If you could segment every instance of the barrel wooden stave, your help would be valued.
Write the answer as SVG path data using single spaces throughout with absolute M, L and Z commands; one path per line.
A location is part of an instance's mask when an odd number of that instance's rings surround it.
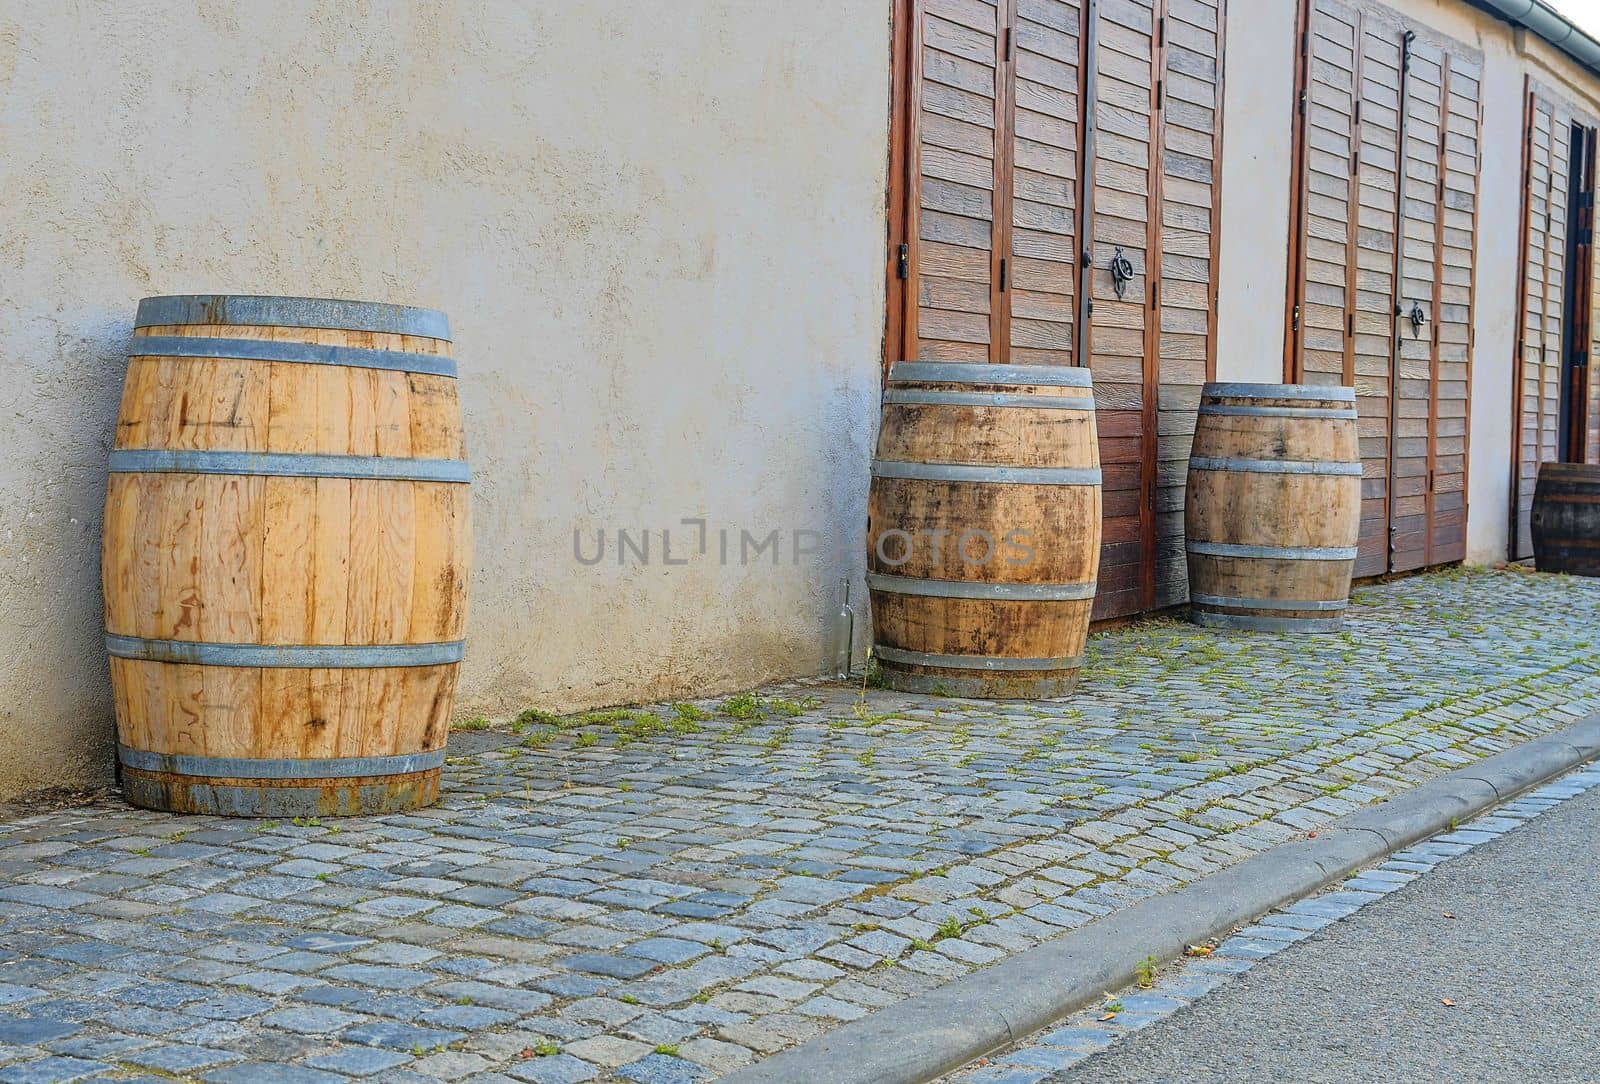
M 1531 524 L 1536 569 L 1544 572 L 1600 577 L 1600 464 L 1547 463 L 1542 466 L 1536 484 Z
M 1260 385 L 1207 385 L 1202 394 L 1186 490 L 1185 517 L 1192 618 L 1202 625 L 1267 631 L 1325 632 L 1338 630 L 1347 601 L 1361 519 L 1360 454 L 1353 395 L 1348 389 Z
M 109 636 L 183 645 L 335 645 L 383 651 L 391 645 L 458 644 L 464 635 L 471 550 L 469 487 L 455 482 L 252 474 L 113 472 L 108 488 L 103 574 Z M 192 664 L 115 656 L 111 660 L 126 792 L 138 804 L 180 811 L 269 816 L 369 812 L 415 807 L 436 800 L 457 664 L 332 666 Z M 212 323 L 143 325 L 134 332 L 115 449 L 456 461 L 465 457 L 453 374 L 223 356 L 242 340 L 288 354 L 309 346 L 410 356 L 379 361 L 437 370 L 451 349 L 447 339 L 368 329 Z M 129 764 L 146 754 L 269 762 L 283 777 L 240 779 L 159 770 Z M 158 356 L 180 339 L 222 340 L 215 355 Z M 390 307 L 328 302 L 354 323 Z M 373 774 L 320 778 L 317 771 L 346 771 L 377 759 Z M 264 299 L 267 312 L 282 310 L 281 299 Z M 434 766 L 414 771 L 418 752 Z
M 1032 698 L 1065 695 L 1074 687 L 1081 664 L 1099 559 L 1099 485 L 876 477 L 872 486 L 868 532 L 869 580 L 878 661 L 887 685 L 904 690 L 997 698 Z M 1029 383 L 1029 378 L 1051 379 L 1052 369 L 968 365 L 931 371 L 961 373 L 962 379 L 911 378 L 922 367 L 896 366 L 887 389 L 876 462 L 1099 472 L 1098 447 L 1086 372 L 1081 386 Z M 893 402 L 896 395 L 1005 396 L 1011 405 Z M 930 592 L 1012 592 L 1018 597 L 952 597 Z M 938 656 L 958 665 L 939 665 L 896 655 Z M 892 531 L 905 531 L 915 542 L 908 554 Z M 1076 596 L 1068 598 L 1028 597 L 1040 589 Z M 935 553 L 934 531 L 947 531 Z M 1058 405 L 1033 405 L 1032 398 Z

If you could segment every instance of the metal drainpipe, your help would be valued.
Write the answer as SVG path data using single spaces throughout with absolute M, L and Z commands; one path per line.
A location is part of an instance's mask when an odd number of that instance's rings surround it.
M 1476 0 L 1478 5 L 1514 24 L 1525 28 L 1568 54 L 1596 74 L 1600 74 L 1600 43 L 1542 0 Z

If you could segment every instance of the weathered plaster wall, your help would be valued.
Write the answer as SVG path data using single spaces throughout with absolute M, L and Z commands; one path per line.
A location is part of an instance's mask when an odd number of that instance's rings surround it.
M 870 0 L 747 3 L 732 0 L 589 0 L 578 3 L 447 0 L 230 2 L 12 0 L 0 7 L 0 657 L 0 794 L 109 779 L 110 705 L 100 634 L 97 553 L 105 459 L 135 300 L 173 292 L 261 292 L 366 298 L 441 307 L 453 318 L 476 481 L 477 566 L 462 707 L 494 713 L 533 704 L 561 708 L 731 687 L 819 669 L 824 616 L 836 603 L 837 577 L 815 558 L 791 559 L 793 529 L 861 529 L 879 372 L 888 39 L 887 5 Z M 595 531 L 652 530 L 651 564 L 574 561 L 573 528 Z M 670 568 L 661 562 L 659 529 L 673 527 L 675 558 L 685 547 L 684 516 L 709 520 L 709 554 Z M 780 563 L 738 564 L 739 530 L 784 533 Z M 716 530 L 733 530 L 733 564 L 717 561 Z
M 1217 380 L 1277 383 L 1283 379 L 1284 307 L 1287 288 L 1287 263 L 1295 82 L 1294 47 L 1298 5 L 1286 0 L 1228 0 L 1225 29 L 1224 142 L 1218 292 Z
M 1522 203 L 1522 96 L 1526 74 L 1564 92 L 1573 103 L 1593 112 L 1600 81 L 1543 42 L 1457 0 L 1397 0 L 1389 6 L 1484 53 L 1482 161 L 1474 323 L 1475 335 L 1468 482 L 1468 562 L 1487 563 L 1505 559 L 1507 549 L 1515 322 L 1520 295 L 1519 228 Z M 1219 380 L 1282 380 L 1289 188 L 1292 171 L 1292 111 L 1296 4 L 1283 0 L 1229 0 L 1227 49 L 1218 368 Z

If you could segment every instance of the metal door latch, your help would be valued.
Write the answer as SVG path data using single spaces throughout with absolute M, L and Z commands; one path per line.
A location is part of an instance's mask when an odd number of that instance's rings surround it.
M 1117 246 L 1109 264 L 1109 270 L 1112 276 L 1115 291 L 1119 300 L 1124 299 L 1128 285 L 1136 274 L 1131 261 L 1125 256 L 1123 247 Z
M 1408 314 L 1398 305 L 1396 311 L 1398 315 L 1404 315 L 1411 323 L 1414 338 L 1420 337 L 1421 328 L 1428 323 L 1428 316 L 1418 301 L 1414 301 Z

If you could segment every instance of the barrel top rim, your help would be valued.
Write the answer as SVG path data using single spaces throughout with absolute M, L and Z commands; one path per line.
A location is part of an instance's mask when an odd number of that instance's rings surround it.
M 900 361 L 891 365 L 889 377 L 891 383 L 901 380 L 921 382 L 962 383 L 991 385 L 1004 384 L 1092 388 L 1092 374 L 1088 368 L 1073 366 L 1020 365 L 1003 363 Z
M 1236 382 L 1213 382 L 1205 384 L 1202 390 L 1202 397 L 1219 396 L 1246 398 L 1312 400 L 1355 403 L 1355 388 L 1339 385 L 1283 384 Z
M 364 300 L 276 295 L 231 294 L 152 295 L 139 300 L 134 327 L 197 324 L 226 324 L 318 328 L 403 334 L 451 341 L 451 331 L 448 316 L 439 310 Z

